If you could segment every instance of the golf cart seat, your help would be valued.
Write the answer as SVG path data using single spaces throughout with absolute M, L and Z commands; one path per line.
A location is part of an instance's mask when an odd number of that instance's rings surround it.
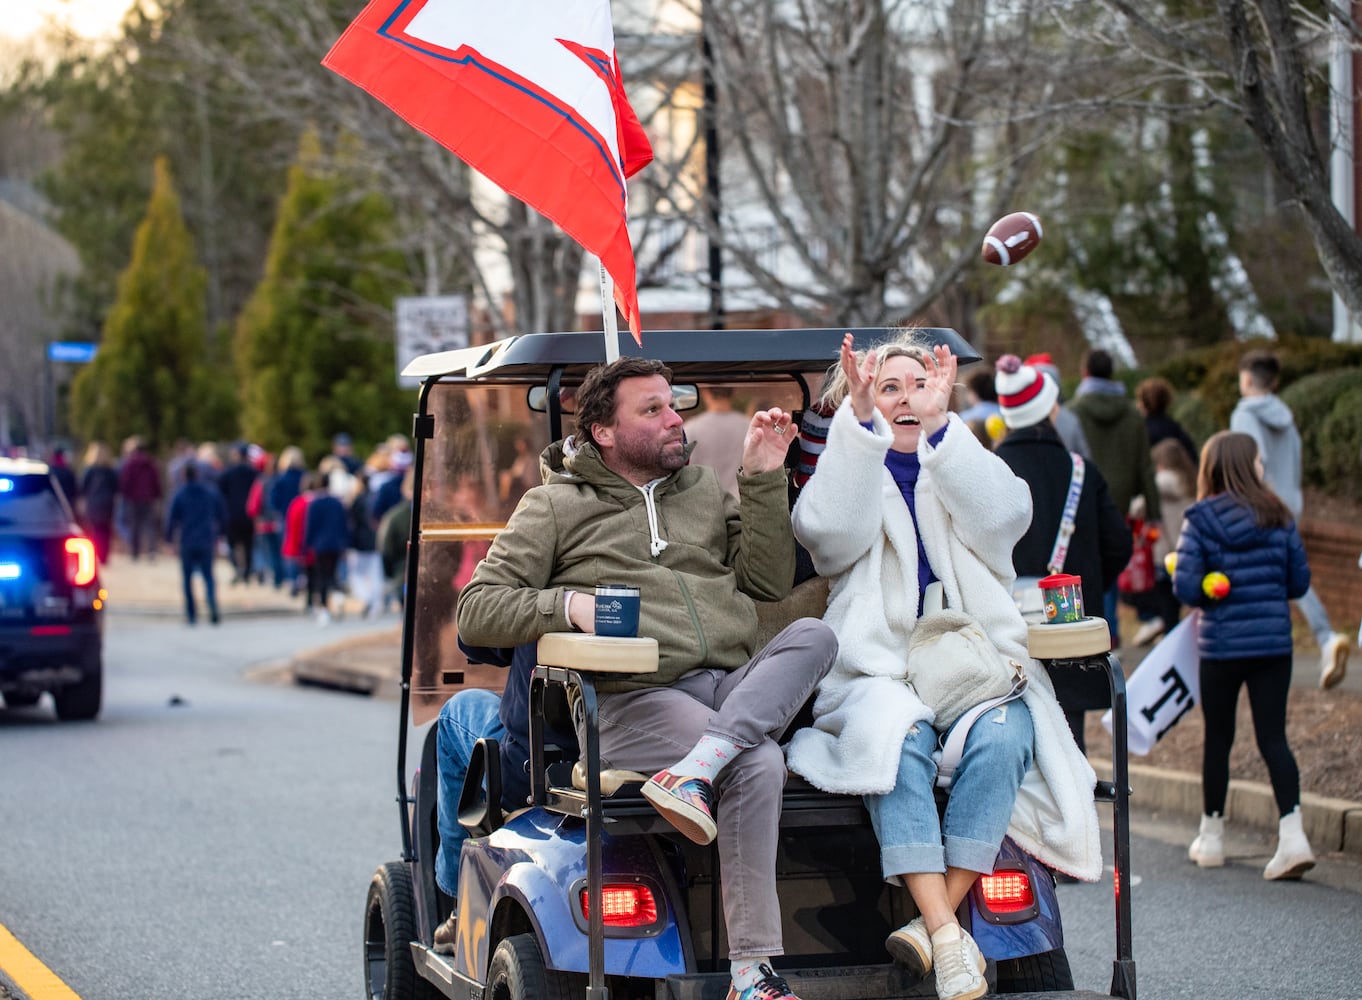
M 658 669 L 658 645 L 656 639 L 648 637 L 617 637 L 571 632 L 551 632 L 542 636 L 538 643 L 538 663 L 542 666 L 553 666 L 587 670 L 591 673 L 656 673 Z
M 1041 660 L 1077 661 L 1104 657 L 1111 649 L 1110 631 L 1105 619 L 1098 617 L 1087 617 L 1071 623 L 1032 623 L 1028 630 L 1028 651 L 1033 658 Z

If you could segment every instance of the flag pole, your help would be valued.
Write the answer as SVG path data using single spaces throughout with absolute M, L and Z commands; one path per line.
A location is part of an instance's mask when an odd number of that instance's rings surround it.
M 619 358 L 619 344 L 616 307 L 614 299 L 614 282 L 602 262 L 599 267 L 605 358 L 607 365 Z

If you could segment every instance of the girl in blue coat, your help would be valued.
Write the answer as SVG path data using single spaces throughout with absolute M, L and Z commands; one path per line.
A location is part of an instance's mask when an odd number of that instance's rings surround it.
M 1301 824 L 1299 770 L 1286 738 L 1286 712 L 1293 652 L 1289 603 L 1309 588 L 1310 572 L 1303 545 L 1289 509 L 1264 482 L 1263 464 L 1252 436 L 1226 431 L 1213 435 L 1202 449 L 1196 502 L 1187 509 L 1177 551 L 1173 583 L 1179 601 L 1199 608 L 1200 699 L 1205 725 L 1203 760 L 1203 815 L 1198 836 L 1191 845 L 1188 856 L 1202 868 L 1224 865 L 1224 811 L 1239 689 L 1246 685 L 1258 748 L 1267 767 L 1280 815 L 1278 848 L 1263 873 L 1266 879 L 1298 879 L 1315 861 Z M 1215 572 L 1228 579 L 1228 592 L 1213 587 Z

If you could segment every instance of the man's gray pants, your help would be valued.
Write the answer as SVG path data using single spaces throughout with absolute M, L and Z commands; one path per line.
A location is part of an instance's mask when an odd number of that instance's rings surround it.
M 731 959 L 781 955 L 783 950 L 775 868 L 781 800 L 786 777 L 784 755 L 776 741 L 832 665 L 838 645 L 833 632 L 818 619 L 806 618 L 793 622 L 742 668 L 732 671 L 702 667 L 685 674 L 670 686 L 602 695 L 598 709 L 602 766 L 653 773 L 680 761 L 707 732 L 744 749 L 719 775 L 715 781 L 717 840 L 722 875 L 724 912 Z

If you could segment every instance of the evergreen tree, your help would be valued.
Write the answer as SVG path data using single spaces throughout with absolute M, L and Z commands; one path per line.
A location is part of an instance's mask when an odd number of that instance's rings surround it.
M 278 211 L 262 278 L 237 321 L 235 351 L 242 406 L 242 427 L 248 437 L 272 450 L 296 443 L 313 459 L 328 451 L 331 436 L 340 429 L 374 439 L 408 426 L 413 406 L 412 394 L 396 385 L 391 306 L 394 298 L 413 291 L 402 254 L 393 248 L 395 223 L 391 206 L 380 194 L 364 192 L 349 176 L 325 164 L 321 142 L 314 131 L 303 135 Z
M 81 437 L 116 441 L 132 434 L 141 434 L 154 447 L 180 437 L 213 437 L 229 431 L 230 410 L 224 411 L 222 397 L 231 390 L 211 375 L 211 346 L 206 335 L 204 298 L 205 272 L 195 258 L 192 238 L 185 224 L 167 160 L 158 157 L 154 167 L 152 189 L 146 212 L 135 233 L 131 262 L 118 278 L 116 296 L 105 320 L 98 357 L 77 376 L 71 389 L 72 426 Z

